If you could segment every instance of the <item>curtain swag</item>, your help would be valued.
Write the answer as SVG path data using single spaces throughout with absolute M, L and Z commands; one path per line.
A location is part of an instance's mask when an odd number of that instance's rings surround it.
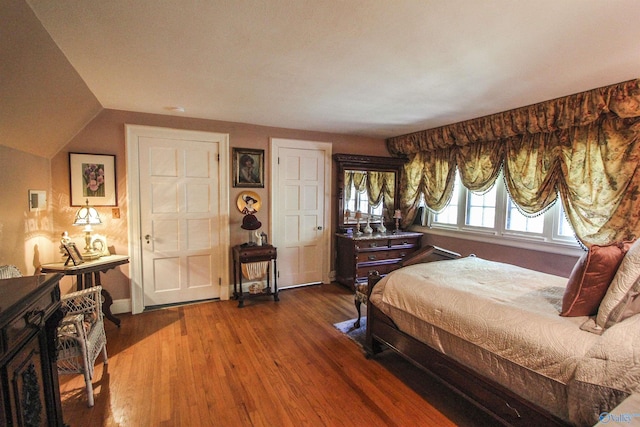
M 422 194 L 430 210 L 441 211 L 451 199 L 456 168 L 465 187 L 475 192 L 484 192 L 491 188 L 502 167 L 507 190 L 524 215 L 535 215 L 549 208 L 560 195 L 564 208 L 578 238 L 585 246 L 598 245 L 640 237 L 640 170 L 639 166 L 640 104 L 640 79 L 626 82 L 476 119 L 389 139 L 386 143 L 391 154 L 409 158 L 402 177 L 401 206 L 404 216 L 403 225 L 412 224 Z
M 353 196 L 352 192 L 354 188 L 356 192 L 361 193 L 367 192 L 369 203 L 372 207 L 377 207 L 383 199 L 385 203 L 384 208 L 389 212 L 393 211 L 394 207 L 393 203 L 395 191 L 395 175 L 393 172 L 363 171 L 345 171 L 345 200 L 351 200 Z

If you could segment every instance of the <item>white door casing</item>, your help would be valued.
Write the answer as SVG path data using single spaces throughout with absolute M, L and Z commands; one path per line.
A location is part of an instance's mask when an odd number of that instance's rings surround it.
M 132 314 L 141 313 L 146 306 L 213 298 L 229 299 L 228 258 L 229 239 L 228 212 L 228 135 L 224 134 L 127 125 L 126 130 L 128 155 L 129 225 L 129 234 L 132 282 Z
M 272 172 L 271 195 L 271 205 L 272 243 L 278 248 L 278 288 L 284 288 L 315 283 L 329 283 L 330 257 L 330 231 L 328 226 L 331 206 L 330 199 L 331 161 L 332 143 L 271 138 L 271 168 Z

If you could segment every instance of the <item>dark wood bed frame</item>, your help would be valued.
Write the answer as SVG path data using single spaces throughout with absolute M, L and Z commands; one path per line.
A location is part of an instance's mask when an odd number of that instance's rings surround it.
M 385 315 L 368 300 L 367 309 L 367 324 L 365 349 L 368 357 L 373 357 L 386 348 L 393 350 L 412 363 L 494 418 L 503 425 L 516 426 L 567 426 L 565 422 L 547 411 L 521 397 L 492 380 L 483 376 L 449 357 L 399 330 L 391 319 Z M 432 246 L 423 248 L 420 252 L 407 261 L 403 265 L 457 258 L 461 255 Z M 382 277 L 376 271 L 369 274 L 369 293 Z

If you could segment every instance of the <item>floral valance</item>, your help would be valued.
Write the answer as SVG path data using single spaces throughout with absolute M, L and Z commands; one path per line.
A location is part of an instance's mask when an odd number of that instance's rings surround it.
M 401 202 L 405 225 L 412 222 L 421 194 L 430 210 L 441 211 L 451 199 L 454 173 L 458 169 L 463 184 L 472 191 L 481 192 L 491 188 L 502 167 L 504 171 L 505 182 L 511 197 L 524 213 L 534 215 L 546 209 L 555 202 L 559 194 L 568 217 L 578 238 L 587 246 L 640 237 L 640 80 L 634 80 L 527 107 L 388 140 L 388 146 L 391 153 L 409 157 L 402 179 Z
M 446 148 L 452 146 L 464 146 L 474 143 L 500 140 L 524 134 L 534 134 L 544 132 L 550 132 L 593 123 L 604 114 L 611 112 L 622 118 L 636 117 L 640 115 L 640 78 L 625 82 L 564 97 L 483 117 L 388 139 L 387 144 L 390 153 L 394 155 L 406 155 Z

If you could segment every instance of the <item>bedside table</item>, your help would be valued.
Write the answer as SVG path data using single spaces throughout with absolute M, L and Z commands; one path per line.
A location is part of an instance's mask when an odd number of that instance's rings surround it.
M 238 300 L 238 308 L 244 307 L 244 300 L 250 298 L 262 296 L 269 296 L 273 295 L 274 301 L 279 301 L 277 282 L 277 248 L 271 245 L 264 245 L 260 246 L 254 245 L 235 245 L 233 250 L 234 298 Z M 255 293 L 247 293 L 243 292 L 242 285 L 243 276 L 242 269 L 242 264 L 255 263 L 265 261 L 269 262 L 266 272 L 266 287 L 259 292 Z M 270 280 L 271 272 L 273 272 L 273 280 L 274 284 L 272 292 L 270 284 Z M 273 263 L 273 269 L 270 268 Z

